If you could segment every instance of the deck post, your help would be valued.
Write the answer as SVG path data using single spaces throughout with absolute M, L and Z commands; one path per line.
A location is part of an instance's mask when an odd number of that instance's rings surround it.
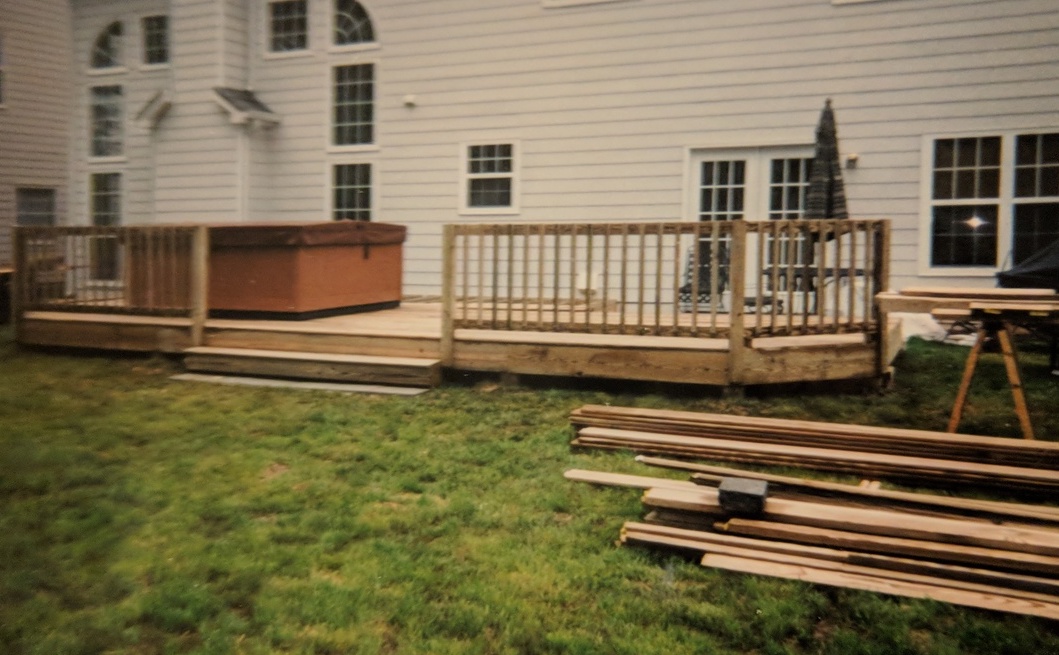
M 731 285 L 728 378 L 727 382 L 730 387 L 740 388 L 744 383 L 745 362 L 744 357 L 746 348 L 744 307 L 746 290 L 747 238 L 747 224 L 742 220 L 732 220 L 731 225 L 731 244 L 729 266 L 729 272 Z
M 191 344 L 196 347 L 204 344 L 205 325 L 208 314 L 208 285 L 209 273 L 208 269 L 209 251 L 209 229 L 207 225 L 199 225 L 195 227 L 191 252 L 190 290 L 191 306 Z
M 12 265 L 13 269 L 9 284 L 11 319 L 13 324 L 15 343 L 21 343 L 22 339 L 23 315 L 23 306 L 25 299 L 25 290 L 28 284 L 27 279 L 28 268 L 27 270 L 26 241 L 24 234 L 24 228 L 16 227 L 12 231 L 13 239 L 13 256 Z
M 442 307 L 440 351 L 442 366 L 451 367 L 454 362 L 454 328 L 456 256 L 456 248 L 455 225 L 448 224 L 443 227 L 442 280 Z
M 881 220 L 874 231 L 875 245 L 875 290 L 876 294 L 888 291 L 890 279 L 890 222 L 886 220 Z M 879 307 L 877 301 L 873 298 L 872 309 L 875 319 L 877 346 L 877 374 L 882 381 L 888 373 L 890 364 L 889 359 L 890 352 L 889 347 L 890 336 L 889 331 L 889 315 Z

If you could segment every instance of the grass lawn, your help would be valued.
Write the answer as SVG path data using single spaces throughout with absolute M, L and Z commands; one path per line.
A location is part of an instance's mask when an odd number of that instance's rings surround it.
M 585 403 L 606 403 L 943 429 L 967 350 L 914 342 L 901 361 L 894 390 L 885 395 L 825 391 L 731 400 L 695 395 L 451 385 L 414 398 L 243 388 L 170 381 L 176 366 L 165 359 L 128 359 L 36 353 L 15 349 L 8 326 L 0 335 L 0 653 L 123 653 L 630 653 L 816 653 L 1059 654 L 1059 625 L 1047 621 L 712 570 L 660 553 L 615 546 L 621 522 L 642 517 L 638 492 L 568 483 L 561 473 L 571 467 L 666 475 L 634 463 L 626 453 L 571 453 L 567 412 Z M 963 431 L 1018 436 L 1001 363 L 991 355 L 972 392 Z M 1045 368 L 1045 353 L 1027 350 L 1022 364 L 1037 433 L 1055 439 L 1059 429 L 1059 381 Z

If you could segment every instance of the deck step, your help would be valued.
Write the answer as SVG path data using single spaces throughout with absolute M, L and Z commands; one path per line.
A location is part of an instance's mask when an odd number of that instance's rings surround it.
M 441 365 L 438 359 L 301 352 L 235 348 L 193 347 L 184 350 L 184 364 L 188 371 L 274 377 L 354 383 L 434 387 L 441 383 Z

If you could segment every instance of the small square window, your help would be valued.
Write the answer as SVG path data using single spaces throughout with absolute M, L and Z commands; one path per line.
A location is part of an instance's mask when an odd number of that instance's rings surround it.
M 465 186 L 464 207 L 468 210 L 514 210 L 516 205 L 516 151 L 514 144 L 507 143 L 469 145 L 466 149 Z
M 307 5 L 306 0 L 286 0 L 270 3 L 270 52 L 286 52 L 308 49 L 308 28 Z
M 16 193 L 16 224 L 20 226 L 48 227 L 56 225 L 56 190 L 49 188 L 17 188 Z

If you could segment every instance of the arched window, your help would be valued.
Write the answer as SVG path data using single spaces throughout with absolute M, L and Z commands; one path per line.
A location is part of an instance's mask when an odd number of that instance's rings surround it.
M 123 29 L 121 22 L 115 21 L 106 27 L 96 38 L 91 56 L 91 67 L 96 69 L 116 67 L 121 65 L 121 42 Z
M 367 43 L 375 41 L 374 33 L 370 18 L 361 3 L 356 0 L 335 0 L 334 27 L 334 44 L 340 46 Z

